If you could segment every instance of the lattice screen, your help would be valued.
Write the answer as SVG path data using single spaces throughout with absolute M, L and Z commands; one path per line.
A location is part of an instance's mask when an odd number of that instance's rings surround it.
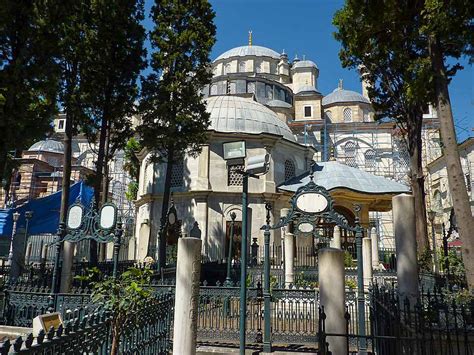
M 290 160 L 286 160 L 285 162 L 284 169 L 285 177 L 285 181 L 286 181 L 294 177 L 295 177 L 296 173 L 295 164 Z
M 180 160 L 172 164 L 171 182 L 170 185 L 172 187 L 180 187 L 184 185 L 184 160 Z
M 245 166 L 241 164 L 237 164 L 235 165 L 229 165 L 228 168 L 228 186 L 242 186 L 243 182 L 243 175 L 236 172 L 239 170 L 244 170 Z

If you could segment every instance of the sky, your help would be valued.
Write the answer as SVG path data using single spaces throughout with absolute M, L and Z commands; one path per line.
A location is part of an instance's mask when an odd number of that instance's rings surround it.
M 220 54 L 232 48 L 248 44 L 248 31 L 252 30 L 253 44 L 270 48 L 281 53 L 284 49 L 291 61 L 297 55 L 300 59 L 304 57 L 315 62 L 320 70 L 318 82 L 318 89 L 324 96 L 336 88 L 339 79 L 343 79 L 343 85 L 346 89 L 361 92 L 361 84 L 356 70 L 343 69 L 338 54 L 341 46 L 334 38 L 333 33 L 337 30 L 332 24 L 333 14 L 344 5 L 344 0 L 210 0 L 216 14 L 215 21 L 217 29 L 217 40 L 210 58 L 214 59 Z M 449 88 L 455 121 L 458 141 L 474 136 L 474 72 L 473 67 L 467 64 L 467 59 L 460 61 L 465 67 L 452 81 Z M 152 25 L 150 20 L 145 20 L 145 26 L 150 29 Z M 151 7 L 152 0 L 147 0 L 147 9 Z

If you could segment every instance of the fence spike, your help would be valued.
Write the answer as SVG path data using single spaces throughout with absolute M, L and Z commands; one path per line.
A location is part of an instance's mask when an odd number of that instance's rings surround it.
M 16 338 L 13 344 L 13 347 L 15 352 L 19 352 L 21 349 L 23 344 L 23 340 L 21 336 L 20 336 Z
M 5 341 L 0 344 L 0 354 L 3 355 L 7 355 L 9 352 L 11 345 L 10 341 L 11 340 L 7 339 Z
M 32 345 L 34 338 L 32 333 L 29 333 L 25 340 L 25 345 L 28 350 Z
M 48 340 L 52 340 L 54 338 L 55 328 L 52 326 L 51 326 L 48 331 L 46 335 L 46 336 Z
M 38 334 L 37 338 L 37 342 L 38 344 L 42 344 L 44 340 L 46 334 L 45 333 L 43 329 L 41 329 Z

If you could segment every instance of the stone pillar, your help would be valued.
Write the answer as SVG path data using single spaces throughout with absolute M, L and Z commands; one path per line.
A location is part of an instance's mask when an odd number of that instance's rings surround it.
M 30 260 L 32 251 L 32 244 L 31 242 L 27 244 L 27 246 L 25 256 L 25 265 L 29 265 Z
M 333 237 L 330 242 L 330 245 L 332 248 L 341 249 L 341 231 L 340 227 L 336 225 L 335 227 L 334 225 L 333 236 Z
M 281 228 L 281 232 L 282 246 L 281 248 L 282 252 L 282 259 L 283 265 L 285 262 L 285 240 L 285 236 L 289 231 L 289 227 L 290 226 L 286 225 Z M 287 216 L 289 212 L 289 208 L 282 208 L 280 211 L 280 217 L 284 218 L 285 217 Z
M 364 287 L 364 291 L 367 292 L 370 284 L 372 283 L 373 270 L 372 269 L 372 255 L 371 239 L 368 237 L 364 237 L 362 240 L 362 252 L 363 258 L 362 256 L 363 264 L 363 269 Z
M 284 261 L 285 275 L 285 284 L 287 288 L 290 284 L 294 284 L 295 280 L 294 275 L 294 253 L 295 249 L 294 247 L 295 241 L 293 233 L 285 233 L 284 242 L 284 249 L 285 247 L 284 253 L 285 257 Z
M 192 355 L 196 353 L 197 319 L 198 313 L 199 289 L 201 262 L 201 251 L 202 243 L 201 239 L 193 238 L 180 238 L 178 241 L 177 266 L 176 273 L 176 285 L 173 340 L 173 355 L 189 354 Z
M 373 228 L 369 229 L 371 241 L 371 245 L 372 263 L 372 267 L 375 271 L 379 269 L 379 240 L 377 232 L 375 227 L 371 227 Z
M 344 262 L 344 251 L 334 248 L 326 248 L 319 251 L 319 278 L 320 304 L 324 307 L 324 311 L 326 315 L 325 326 L 326 333 L 346 334 L 346 321 L 344 317 L 345 311 L 345 285 Z M 347 355 L 347 337 L 341 337 L 329 336 L 326 340 L 329 344 L 329 348 L 333 355 Z
M 392 198 L 393 215 L 397 265 L 397 273 L 398 291 L 402 302 L 407 296 L 411 302 L 418 297 L 419 293 L 418 284 L 418 279 L 416 239 L 414 203 L 414 197 L 407 194 L 401 194 Z

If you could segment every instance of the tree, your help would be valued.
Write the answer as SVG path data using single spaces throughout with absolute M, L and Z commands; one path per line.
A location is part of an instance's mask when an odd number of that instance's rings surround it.
M 150 40 L 153 51 L 151 61 L 152 73 L 142 80 L 142 99 L 140 103 L 140 109 L 142 122 L 138 129 L 143 145 L 151 151 L 155 160 L 166 164 L 166 173 L 161 214 L 161 224 L 159 240 L 159 259 L 160 267 L 165 266 L 166 248 L 166 236 L 163 229 L 169 204 L 172 165 L 185 154 L 196 156 L 200 151 L 202 145 L 207 141 L 206 130 L 210 123 L 203 97 L 200 91 L 205 85 L 210 83 L 212 75 L 209 69 L 210 60 L 209 55 L 215 40 L 214 12 L 207 0 L 189 0 L 185 1 L 165 0 L 157 0 L 152 8 L 151 15 L 155 25 L 150 34 Z M 150 237 L 148 256 L 154 256 L 156 246 L 154 238 Z
M 137 317 L 141 316 L 146 306 L 160 300 L 151 299 L 151 290 L 146 286 L 150 284 L 151 277 L 153 273 L 148 266 L 143 269 L 135 268 L 130 268 L 126 271 L 120 274 L 119 278 L 106 278 L 101 281 L 93 282 L 92 302 L 102 305 L 106 310 L 111 311 L 111 328 L 112 342 L 110 355 L 118 355 L 120 338 L 126 326 L 133 322 Z M 95 268 L 90 270 L 90 274 L 82 279 L 87 280 L 94 279 L 99 270 Z
M 464 55 L 469 55 L 472 62 L 474 50 L 474 5 L 472 1 L 466 0 L 426 0 L 423 15 L 423 25 L 421 29 L 424 36 L 428 38 L 429 56 L 432 66 L 435 97 L 433 101 L 437 104 L 438 115 L 440 122 L 440 131 L 443 144 L 443 151 L 447 167 L 448 180 L 460 238 L 463 242 L 462 255 L 466 269 L 466 277 L 470 290 L 474 288 L 474 240 L 472 233 L 474 226 L 474 219 L 472 214 L 464 176 L 460 160 L 448 87 L 450 79 L 461 67 L 459 63 L 449 66 L 448 58 L 458 59 Z
M 146 52 L 144 48 L 145 31 L 141 23 L 144 17 L 144 6 L 142 0 L 96 0 L 91 3 L 91 20 L 94 24 L 86 30 L 85 36 L 89 44 L 89 52 L 83 73 L 83 82 L 87 89 L 87 108 L 90 114 L 84 125 L 90 143 L 99 142 L 97 153 L 96 169 L 94 185 L 96 205 L 106 202 L 108 195 L 108 185 L 107 170 L 109 161 L 116 151 L 123 148 L 128 140 L 133 134 L 131 117 L 135 112 L 135 101 L 138 95 L 137 79 L 140 72 L 144 67 L 145 61 L 144 57 Z
M 43 9 L 39 1 L 30 1 L 26 2 L 6 0 L 0 6 L 0 154 L 0 177 L 5 193 L 5 198 L 8 199 L 13 159 L 24 149 L 45 135 L 51 129 L 50 125 L 56 111 L 56 68 L 52 55 L 52 47 L 48 37 L 48 29 L 44 21 Z
M 429 246 L 426 222 L 426 213 L 424 189 L 424 176 L 422 166 L 422 141 L 421 136 L 423 120 L 423 109 L 429 101 L 428 83 L 431 67 L 426 55 L 427 51 L 422 38 L 420 38 L 416 20 L 420 18 L 419 8 L 423 5 L 423 0 L 389 0 L 381 2 L 377 0 L 348 0 L 343 8 L 336 13 L 334 21 L 338 31 L 335 35 L 342 45 L 340 56 L 343 66 L 359 69 L 365 79 L 372 84 L 367 90 L 379 119 L 387 117 L 395 121 L 405 135 L 410 161 L 410 178 L 412 190 L 415 200 L 417 251 L 422 252 Z
M 471 289 L 474 285 L 474 240 L 469 234 L 474 224 L 458 152 L 448 88 L 449 80 L 462 67 L 456 62 L 452 65 L 448 65 L 448 58 L 457 59 L 464 55 L 472 55 L 474 39 L 474 4 L 467 0 L 427 0 L 403 1 L 349 0 L 345 8 L 338 13 L 335 19 L 336 25 L 343 25 L 337 36 L 342 40 L 344 47 L 341 56 L 347 65 L 361 64 L 366 66 L 370 79 L 380 79 L 379 87 L 386 86 L 385 99 L 394 106 L 401 101 L 410 101 L 416 107 L 424 102 L 437 104 L 445 158 L 448 165 L 448 179 L 458 222 L 460 235 L 463 242 L 463 257 L 465 261 L 468 284 Z M 407 128 L 415 133 L 417 122 L 407 117 Z M 377 87 L 371 91 L 371 95 L 382 97 Z M 395 84 L 404 90 L 398 91 L 391 88 Z M 382 76 L 372 73 L 392 73 Z M 380 61 L 380 54 L 388 60 Z M 417 203 L 416 210 L 420 207 Z
M 129 201 L 133 201 L 137 198 L 138 188 L 140 169 L 140 162 L 136 155 L 141 149 L 141 146 L 138 140 L 133 137 L 128 140 L 128 141 L 124 149 L 124 170 L 128 173 L 132 180 L 127 188 L 126 197 Z

